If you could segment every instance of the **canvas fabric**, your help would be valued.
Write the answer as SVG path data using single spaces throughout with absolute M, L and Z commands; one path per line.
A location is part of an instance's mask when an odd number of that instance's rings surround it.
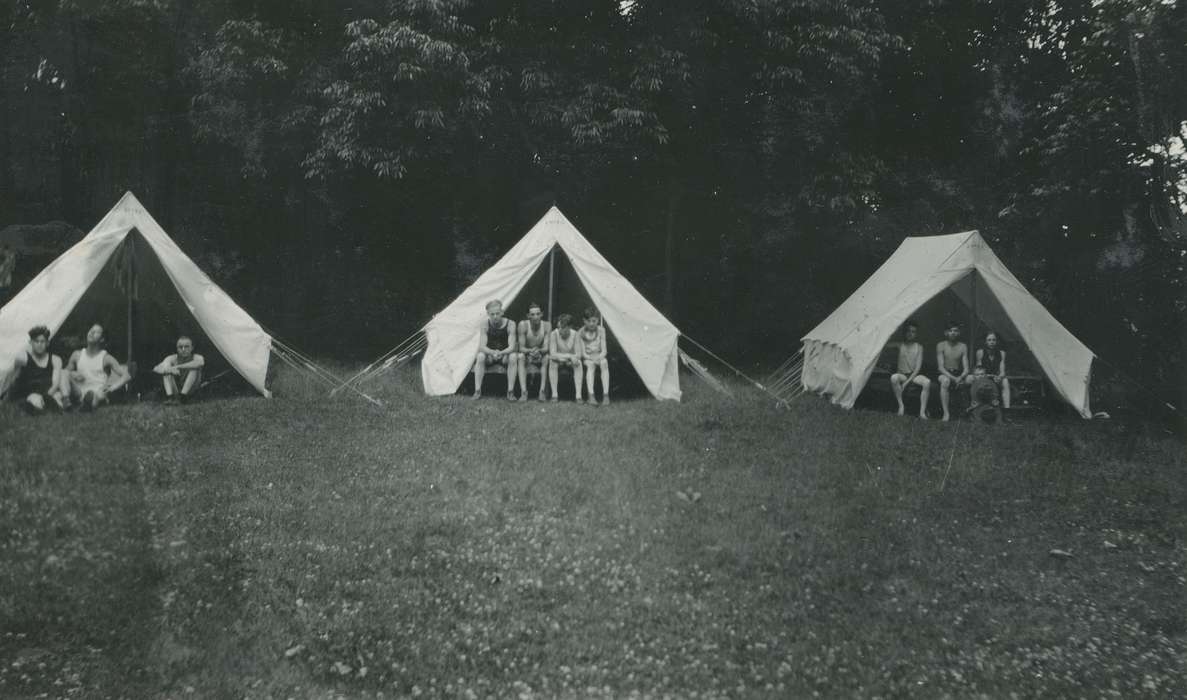
M 804 354 L 802 381 L 805 390 L 828 395 L 833 402 L 850 409 L 867 382 L 885 345 L 907 319 L 940 293 L 950 289 L 969 305 L 975 304 L 978 316 L 990 327 L 1007 332 L 1025 345 L 1057 393 L 1084 418 L 1090 418 L 1089 385 L 1094 354 L 1067 330 L 1033 297 L 992 251 L 977 231 L 957 234 L 907 238 L 883 265 L 826 319 L 802 338 Z
M 271 349 L 271 337 L 217 285 L 207 277 L 164 231 L 129 191 L 87 235 L 48 266 L 0 310 L 0 393 L 6 390 L 13 380 L 14 360 L 27 348 L 28 330 L 35 325 L 46 325 L 55 335 L 82 298 L 101 276 L 113 274 L 112 257 L 129 236 L 137 232 L 137 258 L 152 255 L 144 264 L 158 264 L 209 340 L 233 368 L 264 396 L 271 396 L 265 385 Z M 114 289 L 117 285 L 106 283 L 101 288 Z
M 647 301 L 582 235 L 557 208 L 553 207 L 506 255 L 485 272 L 453 302 L 430 321 L 425 328 L 428 344 L 421 366 L 424 389 L 428 395 L 448 395 L 456 392 L 473 365 L 479 342 L 481 325 L 487 317 L 485 307 L 490 300 L 499 300 L 509 306 L 556 245 L 566 255 L 581 284 L 649 392 L 657 399 L 680 400 L 677 351 L 678 329 Z

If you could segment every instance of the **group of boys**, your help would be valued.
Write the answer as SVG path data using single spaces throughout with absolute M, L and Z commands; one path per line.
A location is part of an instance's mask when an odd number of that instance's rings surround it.
M 105 336 L 103 326 L 95 323 L 87 332 L 85 346 L 72 352 L 66 363 L 49 351 L 50 331 L 45 325 L 35 327 L 29 331 L 29 347 L 24 356 L 15 360 L 17 376 L 10 394 L 17 399 L 24 410 L 32 415 L 51 410 L 70 410 L 76 407 L 82 411 L 91 411 L 108 402 L 110 397 L 131 380 L 130 371 L 105 349 Z M 192 339 L 183 335 L 177 341 L 177 352 L 168 356 L 152 370 L 162 377 L 166 405 L 186 402 L 200 388 L 204 357 L 195 353 Z
M 1006 375 L 1005 352 L 1000 349 L 997 333 L 990 331 L 985 336 L 985 345 L 976 351 L 974 363 L 971 372 L 968 346 L 960 340 L 961 328 L 958 323 L 947 323 L 945 338 L 936 345 L 936 355 L 943 421 L 950 421 L 950 394 L 952 389 L 970 386 L 972 399 L 971 409 L 977 407 L 982 385 L 995 395 L 992 401 L 1003 406 L 1010 408 L 1010 386 Z M 899 344 L 896 371 L 889 377 L 898 405 L 898 415 L 905 415 L 903 392 L 908 385 L 915 384 L 921 388 L 919 418 L 928 419 L 927 406 L 932 381 L 921 373 L 923 362 L 923 346 L 917 341 L 918 327 L 914 321 L 905 323 L 903 341 Z
M 585 309 L 580 330 L 572 329 L 572 316 L 566 313 L 558 315 L 555 329 L 544 319 L 541 305 L 533 303 L 528 306 L 528 318 L 517 323 L 505 318 L 502 301 L 494 300 L 486 304 L 487 319 L 482 323 L 479 346 L 474 362 L 474 399 L 480 399 L 483 379 L 489 366 L 502 365 L 507 370 L 507 400 L 527 401 L 528 397 L 527 371 L 532 367 L 538 368 L 540 376 L 539 401 L 547 400 L 547 387 L 552 386 L 551 401 L 558 401 L 559 372 L 563 367 L 572 370 L 576 403 L 583 403 L 582 382 L 584 376 L 589 403 L 596 406 L 595 375 L 600 372 L 602 388 L 602 405 L 610 404 L 608 349 L 605 329 L 597 309 Z M 515 391 L 517 382 L 521 389 L 517 400 Z

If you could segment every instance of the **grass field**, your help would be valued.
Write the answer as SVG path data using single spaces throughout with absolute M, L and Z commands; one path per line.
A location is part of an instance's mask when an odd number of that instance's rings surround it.
M 1116 425 L 1041 419 L 992 427 L 919 421 L 871 411 L 844 412 L 808 396 L 782 411 L 743 388 L 732 401 L 685 379 L 686 402 L 622 401 L 605 408 L 423 398 L 407 369 L 371 387 L 388 405 L 381 410 L 353 398 L 322 399 L 290 377 L 280 376 L 278 399 L 214 399 L 181 408 L 139 403 L 81 415 L 28 419 L 0 406 L 0 697 L 812 697 L 1187 696 L 1187 453 L 1182 442 L 1154 431 L 1119 431 Z

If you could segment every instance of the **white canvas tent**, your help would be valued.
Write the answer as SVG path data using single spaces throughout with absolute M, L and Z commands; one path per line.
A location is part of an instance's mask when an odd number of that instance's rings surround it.
M 885 346 L 903 323 L 943 292 L 954 292 L 975 319 L 1006 337 L 1007 342 L 1023 344 L 1056 392 L 1084 418 L 1091 418 L 1088 387 L 1094 354 L 1057 321 L 1026 289 L 996 256 L 976 230 L 957 234 L 907 238 L 887 261 L 833 313 L 803 338 L 802 389 L 830 396 L 833 402 L 850 409 L 866 384 Z M 925 342 L 925 358 L 934 355 L 930 343 Z
M 552 207 L 534 227 L 501 259 L 485 272 L 451 304 L 435 316 L 423 329 L 428 341 L 421 367 L 424 391 L 430 395 L 446 395 L 455 393 L 472 367 L 480 338 L 480 325 L 486 317 L 485 306 L 490 300 L 501 300 L 506 306 L 511 303 L 556 247 L 565 254 L 581 284 L 649 392 L 657 399 L 679 400 L 681 396 L 678 369 L 678 329 L 657 310 L 606 260 L 556 207 Z
M 129 191 L 85 237 L 55 260 L 0 310 L 0 395 L 7 389 L 13 378 L 13 362 L 27 347 L 29 328 L 46 324 L 55 335 L 81 300 L 134 294 L 138 287 L 140 296 L 169 296 L 190 313 L 212 345 L 240 375 L 264 396 L 271 396 L 264 383 L 274 340 L 186 256 Z M 126 303 L 128 335 L 133 327 L 131 301 Z

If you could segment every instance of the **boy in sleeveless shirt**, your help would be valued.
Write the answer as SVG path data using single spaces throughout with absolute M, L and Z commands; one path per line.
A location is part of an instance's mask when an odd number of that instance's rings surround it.
M 486 304 L 488 319 L 481 324 L 480 342 L 474 365 L 474 391 L 472 399 L 481 398 L 481 389 L 486 367 L 490 365 L 501 364 L 506 366 L 508 392 L 507 396 L 508 400 L 514 400 L 514 387 L 517 377 L 516 361 L 517 357 L 516 350 L 517 335 L 514 324 L 503 316 L 503 306 L 501 301 L 493 300 Z
M 893 391 L 898 404 L 898 415 L 905 415 L 905 406 L 903 400 L 903 393 L 906 387 L 913 383 L 921 387 L 919 417 L 927 420 L 927 408 L 931 381 L 921 374 L 923 355 L 923 346 L 916 340 L 918 329 L 914 321 L 907 321 L 904 330 L 904 340 L 899 344 L 896 371 L 890 378 Z
M 21 402 L 22 409 L 33 415 L 43 413 L 47 408 L 64 409 L 64 401 L 62 363 L 60 356 L 49 353 L 50 330 L 45 326 L 40 324 L 29 331 L 29 349 L 23 357 L 18 357 L 15 363 L 19 373 L 11 395 Z
M 571 314 L 561 314 L 557 319 L 557 328 L 550 333 L 549 340 L 548 369 L 552 390 L 551 402 L 557 402 L 559 394 L 559 368 L 564 367 L 571 367 L 574 381 L 574 395 L 577 403 L 582 403 L 582 362 L 577 337 L 577 332 L 570 327 L 572 319 Z
M 600 323 L 600 313 L 592 307 L 585 310 L 583 317 L 584 324 L 578 336 L 582 360 L 585 366 L 585 377 L 590 405 L 598 405 L 594 394 L 595 372 L 600 369 L 603 392 L 602 406 L 610 404 L 609 377 L 607 354 L 608 348 L 605 329 Z
M 516 359 L 521 390 L 520 401 L 526 401 L 528 393 L 527 372 L 529 365 L 540 367 L 540 386 L 538 400 L 545 401 L 548 381 L 548 363 L 550 323 L 542 319 L 542 310 L 539 304 L 533 303 L 528 306 L 528 318 L 518 323 L 518 344 L 519 352 Z
M 103 349 L 105 338 L 103 327 L 99 324 L 94 324 L 88 331 L 86 338 L 86 346 L 72 354 L 67 365 L 68 378 L 71 398 L 79 399 L 82 411 L 89 411 L 108 401 L 109 394 L 126 384 L 131 379 L 118 361 Z

